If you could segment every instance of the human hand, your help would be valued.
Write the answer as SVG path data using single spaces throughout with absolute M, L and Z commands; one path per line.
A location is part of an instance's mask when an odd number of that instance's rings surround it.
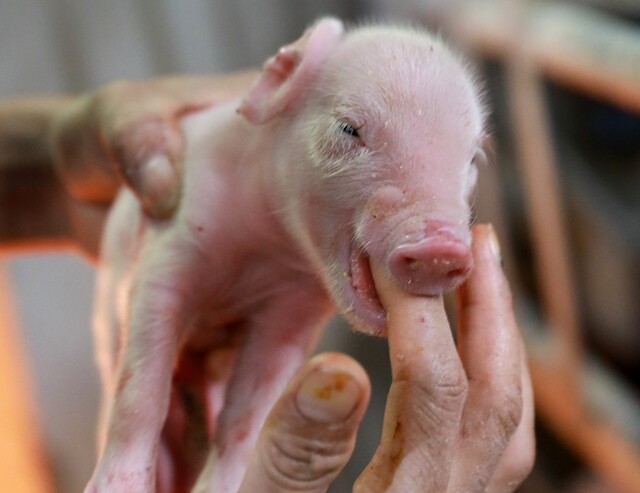
M 246 71 L 226 75 L 203 77 L 190 76 L 161 78 L 144 81 L 121 81 L 112 83 L 76 98 L 55 115 L 51 126 L 50 141 L 56 167 L 68 191 L 82 202 L 106 204 L 111 202 L 123 181 L 136 193 L 147 212 L 158 218 L 170 216 L 179 201 L 181 174 L 181 161 L 184 142 L 179 123 L 180 118 L 186 114 L 223 101 L 240 94 L 246 89 L 257 72 Z
M 381 443 L 373 459 L 353 487 L 356 492 L 512 492 L 529 473 L 534 459 L 533 400 L 522 340 L 513 314 L 509 287 L 500 267 L 491 226 L 475 226 L 473 249 L 475 267 L 469 279 L 458 291 L 459 326 L 457 348 L 451 335 L 441 299 L 408 296 L 374 272 L 381 299 L 387 310 L 393 381 L 388 399 Z M 345 355 L 320 355 L 306 364 L 293 379 L 265 422 L 240 492 L 324 492 L 351 455 L 356 429 L 369 396 L 369 382 L 363 370 Z

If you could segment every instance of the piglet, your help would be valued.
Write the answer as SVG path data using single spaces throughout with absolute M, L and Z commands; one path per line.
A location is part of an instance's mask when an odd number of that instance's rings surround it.
M 483 139 L 484 113 L 476 82 L 463 61 L 440 40 L 420 30 L 370 25 L 346 31 L 339 20 L 329 18 L 318 21 L 297 41 L 280 49 L 264 66 L 261 74 L 244 98 L 184 118 L 182 125 L 186 138 L 181 205 L 172 220 L 157 221 L 146 216 L 131 192 L 123 190 L 112 210 L 105 233 L 98 285 L 95 325 L 104 390 L 101 457 L 86 492 L 155 492 L 163 452 L 161 437 L 172 399 L 172 384 L 184 352 L 207 347 L 220 334 L 243 333 L 224 388 L 200 387 L 210 450 L 205 482 L 216 492 L 236 492 L 263 420 L 286 382 L 307 355 L 320 329 L 337 309 L 358 331 L 385 336 L 385 315 L 377 295 L 370 267 L 372 263 L 409 293 L 433 297 L 460 284 L 471 270 L 469 197 L 476 180 L 475 157 Z

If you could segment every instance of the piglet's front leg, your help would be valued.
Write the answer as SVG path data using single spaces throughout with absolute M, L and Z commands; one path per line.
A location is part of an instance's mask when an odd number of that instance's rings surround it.
M 315 286 L 308 289 L 298 285 L 295 290 L 283 293 L 250 320 L 246 340 L 236 356 L 232 379 L 229 383 L 225 405 L 218 419 L 216 437 L 206 465 L 193 493 L 235 493 L 241 484 L 250 456 L 254 449 L 258 434 L 268 413 L 291 377 L 306 358 L 317 340 L 320 331 L 333 311 L 333 307 L 322 290 Z
M 167 262 L 166 254 L 176 250 L 159 236 L 150 241 L 145 241 L 129 292 L 128 319 L 124 321 L 125 327 L 122 351 L 117 366 L 105 443 L 96 469 L 85 493 L 155 493 L 157 455 L 161 432 L 166 418 L 169 402 L 173 369 L 182 335 L 183 315 L 188 307 L 185 290 L 181 289 L 189 278 L 180 268 L 186 265 Z

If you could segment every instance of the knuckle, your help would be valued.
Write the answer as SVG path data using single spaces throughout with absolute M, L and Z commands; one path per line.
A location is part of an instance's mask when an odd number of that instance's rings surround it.
M 485 406 L 484 415 L 488 414 L 488 417 L 492 423 L 498 438 L 504 447 L 508 443 L 520 424 L 523 412 L 523 400 L 521 384 L 519 377 L 508 381 L 491 381 L 485 390 L 484 398 Z
M 487 431 L 496 450 L 504 450 L 520 426 L 523 410 L 521 394 L 515 391 L 487 392 L 480 396 L 473 397 L 473 407 L 464 411 L 466 416 L 461 431 L 463 437 L 476 436 L 481 429 L 486 437 Z
M 130 153 L 131 142 L 135 139 L 135 128 L 136 102 L 131 95 L 135 91 L 134 87 L 137 83 L 125 80 L 117 80 L 108 83 L 91 94 L 87 103 L 87 115 L 96 137 L 97 141 L 106 155 L 113 159 L 119 160 Z
M 162 116 L 150 113 L 144 113 L 136 116 L 129 120 L 115 123 L 112 128 L 108 139 L 111 147 L 111 151 L 122 172 L 129 170 L 135 171 L 142 163 L 153 155 L 163 153 L 172 154 L 179 145 L 176 141 L 180 139 L 174 135 L 176 131 Z
M 416 423 L 426 435 L 431 435 L 435 429 L 447 429 L 454 434 L 454 427 L 459 426 L 461 415 L 467 398 L 469 386 L 464 370 L 460 367 L 453 367 L 430 378 L 414 378 L 404 382 L 395 382 L 394 385 L 400 385 L 405 388 L 406 395 L 405 400 L 410 402 L 417 418 Z
M 141 166 L 153 155 L 160 154 L 175 155 L 182 148 L 183 142 L 181 131 L 177 126 L 173 109 L 176 104 L 172 96 L 163 93 L 150 83 L 128 80 L 118 80 L 109 83 L 96 91 L 90 96 L 87 112 L 104 153 L 120 175 L 136 190 Z
M 88 113 L 93 120 L 98 125 L 104 125 L 111 122 L 115 117 L 121 113 L 123 107 L 126 107 L 126 95 L 130 89 L 132 83 L 124 80 L 116 80 L 106 84 L 98 89 L 90 95 L 88 103 Z
M 296 491 L 315 490 L 331 481 L 345 465 L 351 454 L 353 446 L 350 439 L 341 438 L 344 434 L 334 434 L 330 433 L 325 437 L 315 435 L 306 437 L 297 436 L 293 433 L 284 433 L 272 432 L 269 437 L 267 446 L 263 448 L 263 463 L 270 481 L 282 489 Z
M 469 385 L 465 373 L 461 366 L 456 365 L 441 372 L 431 378 L 430 381 L 418 381 L 417 386 L 421 393 L 426 394 L 433 407 L 441 411 L 458 413 L 464 405 L 468 393 Z
M 523 404 L 521 394 L 513 392 L 505 392 L 498 401 L 498 405 L 495 412 L 495 419 L 498 432 L 503 438 L 506 444 L 513 435 L 517 429 L 521 421 Z
M 133 91 L 138 83 L 136 82 L 123 79 L 117 79 L 106 84 L 96 91 L 93 100 L 94 109 L 98 111 L 107 111 L 114 106 L 118 106 L 120 103 L 124 103 L 128 99 L 128 95 Z
M 116 80 L 105 85 L 95 92 L 90 103 L 90 109 L 96 122 L 101 126 L 106 138 L 114 135 L 122 137 L 124 133 L 133 129 L 148 118 L 146 107 L 148 101 L 155 100 L 153 91 L 145 87 L 142 82 L 126 80 Z

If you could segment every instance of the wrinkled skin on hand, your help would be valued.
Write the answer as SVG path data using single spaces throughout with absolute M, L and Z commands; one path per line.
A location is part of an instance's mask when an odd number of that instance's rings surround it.
M 467 391 L 463 383 L 460 359 L 441 333 L 446 324 L 438 296 L 462 283 L 473 267 L 468 200 L 475 181 L 474 157 L 482 140 L 484 116 L 476 85 L 461 61 L 429 34 L 392 28 L 367 28 L 345 34 L 339 21 L 325 19 L 267 61 L 262 73 L 241 104 L 224 104 L 181 120 L 185 138 L 183 195 L 174 217 L 160 221 L 144 213 L 135 196 L 124 190 L 113 208 L 106 231 L 100 268 L 96 317 L 96 332 L 104 389 L 100 460 L 86 492 L 187 491 L 205 461 L 194 491 L 236 492 L 244 479 L 264 420 L 291 376 L 307 356 L 327 318 L 338 308 L 358 330 L 389 336 L 395 364 L 388 419 L 380 451 L 356 488 L 366 491 L 404 491 L 426 457 L 412 453 L 438 443 L 450 446 L 452 437 L 426 437 L 420 427 L 425 418 L 461 424 Z M 502 441 L 505 445 L 520 420 L 522 406 L 509 406 Z M 434 372 L 435 393 L 432 397 L 413 381 L 422 370 Z M 428 466 L 436 492 L 449 484 L 450 470 L 436 467 Z M 183 424 L 200 415 L 199 435 L 208 437 L 203 443 L 184 443 L 194 436 Z M 419 327 L 412 318 L 419 315 L 424 342 L 403 334 L 402 326 Z M 192 471 L 176 466 L 175 456 L 186 456 Z M 448 351 L 434 350 L 435 368 L 430 368 L 431 344 Z M 489 464 L 482 477 L 489 481 L 496 464 Z M 500 458 L 498 446 L 488 456 Z M 425 406 L 425 417 L 414 413 Z

